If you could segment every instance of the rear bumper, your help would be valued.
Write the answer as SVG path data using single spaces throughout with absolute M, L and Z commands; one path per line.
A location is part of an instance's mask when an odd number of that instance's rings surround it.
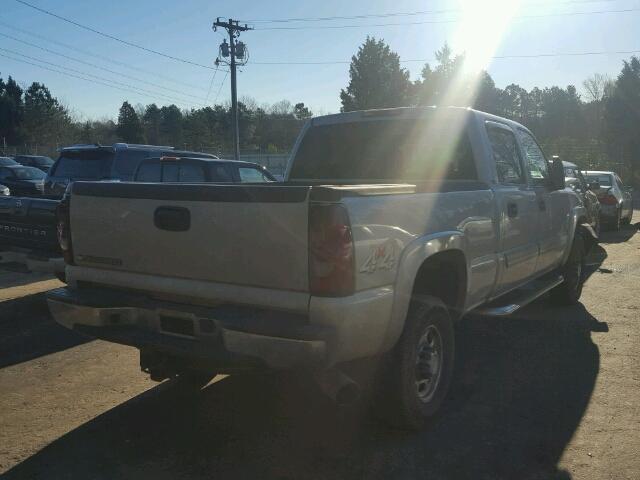
M 183 358 L 206 362 L 222 371 L 244 368 L 292 369 L 319 368 L 327 363 L 326 347 L 333 335 L 333 329 L 326 327 L 314 327 L 307 324 L 305 318 L 299 315 L 237 307 L 224 307 L 204 308 L 156 301 L 144 296 L 100 289 L 73 290 L 69 288 L 62 288 L 48 293 L 48 304 L 54 319 L 63 326 L 100 339 L 164 353 Z
M 13 250 L 2 250 L 0 247 L 0 262 L 5 263 L 9 262 L 23 264 L 29 271 L 53 273 L 64 273 L 65 269 L 65 263 L 62 257 L 48 254 Z

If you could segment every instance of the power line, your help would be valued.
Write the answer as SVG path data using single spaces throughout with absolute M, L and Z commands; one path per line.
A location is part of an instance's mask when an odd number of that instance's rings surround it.
M 218 71 L 217 67 L 212 76 L 205 99 L 204 103 L 206 104 L 208 100 L 216 75 Z
M 285 26 L 256 28 L 255 31 L 290 30 L 311 30 L 334 29 L 361 28 L 398 26 L 410 26 L 430 24 L 444 24 L 459 23 L 461 19 L 448 19 L 444 20 L 430 20 L 406 22 L 367 24 L 326 25 L 295 26 L 289 27 Z M 579 16 L 597 14 L 620 13 L 627 13 L 640 11 L 640 7 L 631 9 L 606 10 L 583 12 L 560 12 L 544 14 L 521 15 L 512 17 L 515 20 L 523 20 L 552 17 L 571 16 Z
M 165 76 L 158 72 L 144 69 L 131 65 L 125 62 L 120 61 L 98 54 L 94 52 L 90 52 L 45 36 L 37 34 L 0 21 L 0 25 L 4 27 L 41 40 L 61 46 L 86 56 L 92 57 L 142 73 L 151 75 L 158 78 L 171 82 L 178 85 L 196 90 L 200 90 L 203 88 L 199 85 L 197 86 Z
M 529 54 L 497 55 L 488 58 L 490 59 L 506 59 L 529 58 L 557 57 L 576 56 L 610 55 L 625 54 L 633 54 L 640 53 L 640 50 L 621 50 L 617 51 L 600 51 L 578 52 L 557 52 L 551 53 Z M 321 65 L 344 64 L 352 63 L 346 59 L 341 61 L 293 62 L 252 62 L 253 65 Z M 400 60 L 400 63 L 431 62 L 437 59 L 431 58 L 421 58 L 419 59 L 412 59 Z
M 72 57 L 67 55 L 30 42 L 25 41 L 7 34 L 0 32 L 0 36 L 2 36 L 24 44 L 44 51 L 70 60 L 79 63 L 117 75 L 122 77 L 127 78 L 178 94 L 200 100 L 201 97 L 189 94 L 142 79 L 106 68 L 96 64 Z
M 115 89 L 144 96 L 155 100 L 157 97 L 135 90 L 119 87 L 115 85 L 92 79 L 73 74 L 66 71 L 56 69 L 48 67 L 22 59 L 16 58 L 0 53 L 0 56 L 14 61 L 23 63 L 38 67 L 42 69 L 85 81 Z
M 73 25 L 77 27 L 91 32 L 118 42 L 131 47 L 135 48 L 166 58 L 179 62 L 212 70 L 216 68 L 211 66 L 210 66 L 182 58 L 177 57 L 155 50 L 121 39 L 112 35 L 93 28 L 54 13 L 29 3 L 23 0 L 14 0 L 23 5 Z
M 184 100 L 168 96 L 164 94 L 147 90 L 136 86 L 110 79 L 87 73 L 40 59 L 4 48 L 0 48 L 0 50 L 21 57 L 55 67 L 62 68 L 66 71 L 70 71 L 83 76 L 93 78 L 105 85 L 119 85 L 128 89 L 133 89 L 140 92 L 143 92 L 154 98 L 161 98 L 190 107 L 194 105 L 204 106 L 205 105 L 193 103 L 189 104 Z
M 392 12 L 376 14 L 366 14 L 346 16 L 307 17 L 272 19 L 261 19 L 241 20 L 242 22 L 253 23 L 281 23 L 304 22 L 363 19 L 372 18 L 380 18 L 399 17 L 416 16 L 460 12 L 461 8 L 447 8 L 449 9 L 430 10 L 407 12 Z M 599 3 L 617 1 L 615 0 L 569 0 L 557 2 L 537 2 L 526 5 L 528 6 L 574 4 Z
M 215 98 L 213 102 L 214 106 L 221 92 L 222 88 L 223 87 L 229 72 L 227 71 L 225 71 L 225 75 L 220 86 Z

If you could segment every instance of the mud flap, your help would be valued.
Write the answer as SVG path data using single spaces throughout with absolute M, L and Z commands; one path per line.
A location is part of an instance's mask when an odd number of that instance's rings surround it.
M 598 236 L 592 227 L 592 226 L 586 223 L 579 224 L 579 230 L 578 230 L 583 237 L 584 241 L 585 255 L 588 255 L 591 250 L 599 241 Z

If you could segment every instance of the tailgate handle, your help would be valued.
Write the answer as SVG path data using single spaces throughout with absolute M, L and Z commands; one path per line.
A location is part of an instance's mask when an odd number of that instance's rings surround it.
M 187 208 L 168 206 L 164 206 L 156 208 L 154 215 L 154 225 L 159 229 L 176 232 L 189 230 L 190 226 L 190 212 Z

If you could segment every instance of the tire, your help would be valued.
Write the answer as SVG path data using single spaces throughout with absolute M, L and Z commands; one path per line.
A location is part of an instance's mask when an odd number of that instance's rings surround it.
M 631 211 L 628 217 L 627 217 L 622 221 L 623 223 L 623 225 L 627 225 L 631 224 L 632 219 L 633 215 L 633 209 L 631 209 Z
M 578 303 L 582 292 L 584 281 L 585 248 L 583 236 L 576 231 L 576 234 L 569 257 L 565 265 L 560 269 L 565 281 L 550 291 L 552 302 L 559 305 L 573 305 Z
M 397 344 L 390 354 L 378 384 L 374 405 L 374 410 L 377 416 L 393 426 L 405 429 L 417 430 L 426 427 L 437 413 L 445 398 L 451 382 L 453 372 L 455 349 L 454 330 L 452 321 L 447 308 L 441 300 L 428 296 L 414 296 L 411 302 L 404 330 Z
M 621 228 L 622 221 L 621 220 L 621 209 L 620 209 L 616 212 L 616 216 L 612 224 L 612 230 L 615 231 L 619 231 Z

